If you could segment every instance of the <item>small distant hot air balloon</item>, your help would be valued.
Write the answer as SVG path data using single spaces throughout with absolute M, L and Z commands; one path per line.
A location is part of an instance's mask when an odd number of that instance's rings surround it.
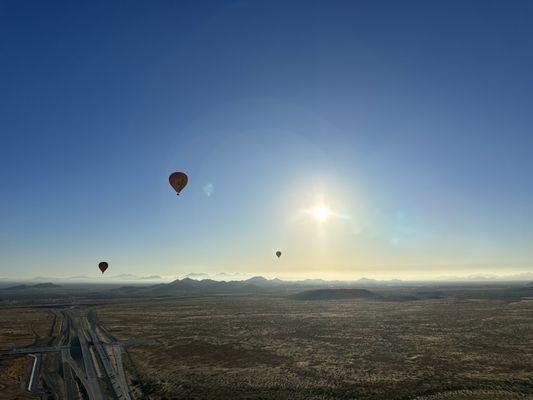
M 98 265 L 99 269 L 101 270 L 102 274 L 106 271 L 108 267 L 108 263 L 106 262 L 100 262 Z
M 173 172 L 169 177 L 169 182 L 176 192 L 178 196 L 180 193 L 188 183 L 188 178 L 186 174 L 182 172 Z
M 278 258 L 280 258 L 282 254 L 281 251 L 278 251 L 275 253 Z

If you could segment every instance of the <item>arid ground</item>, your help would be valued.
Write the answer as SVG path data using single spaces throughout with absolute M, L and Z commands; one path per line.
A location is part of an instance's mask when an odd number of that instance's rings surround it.
M 211 297 L 149 301 L 99 307 L 96 312 L 100 322 L 118 340 L 137 338 L 159 340 L 160 345 L 131 347 L 128 351 L 127 369 L 138 398 L 167 399 L 431 399 L 533 399 L 533 300 L 523 299 L 519 301 L 436 299 L 432 300 L 405 301 L 344 300 L 340 301 L 304 301 L 272 296 L 219 296 Z
M 53 323 L 54 316 L 48 311 L 44 309 L 10 308 L 0 309 L 0 350 L 6 350 L 15 347 L 23 347 L 32 345 L 39 341 L 39 339 L 48 335 Z M 26 375 L 28 374 L 31 363 L 31 358 L 25 355 L 19 357 L 4 359 L 0 359 L 0 399 L 37 399 L 40 397 L 31 394 L 26 391 L 24 387 Z

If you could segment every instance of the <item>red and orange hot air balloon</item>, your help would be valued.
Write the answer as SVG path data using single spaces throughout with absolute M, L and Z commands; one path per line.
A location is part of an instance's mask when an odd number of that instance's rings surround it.
M 100 262 L 98 265 L 99 269 L 101 270 L 102 274 L 106 271 L 108 267 L 108 263 L 106 262 Z
M 177 195 L 181 194 L 180 193 L 188 183 L 188 177 L 185 173 L 181 172 L 173 172 L 169 177 L 169 182 L 176 192 Z

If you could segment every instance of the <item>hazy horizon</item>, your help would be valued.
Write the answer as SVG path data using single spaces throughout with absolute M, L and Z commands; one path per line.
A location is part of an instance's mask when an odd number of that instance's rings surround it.
M 206 279 L 220 281 L 242 281 L 257 277 L 262 277 L 268 279 L 280 279 L 287 282 L 313 280 L 355 282 L 363 280 L 382 282 L 398 281 L 407 282 L 415 282 L 478 281 L 482 282 L 489 281 L 502 282 L 506 281 L 527 282 L 533 281 L 533 272 L 524 271 L 504 275 L 476 273 L 465 275 L 446 275 L 402 277 L 386 276 L 351 276 L 347 275 L 326 277 L 322 276 L 298 275 L 274 275 L 267 273 L 256 272 L 242 273 L 230 273 L 222 272 L 212 273 L 194 272 L 169 275 L 147 275 L 121 274 L 109 275 L 94 274 L 79 276 L 54 275 L 40 276 L 22 276 L 6 277 L 0 276 L 0 281 L 7 282 L 53 282 L 82 283 L 86 282 L 97 283 L 126 283 L 131 282 L 136 284 L 143 283 L 149 284 L 186 279 L 202 280 Z

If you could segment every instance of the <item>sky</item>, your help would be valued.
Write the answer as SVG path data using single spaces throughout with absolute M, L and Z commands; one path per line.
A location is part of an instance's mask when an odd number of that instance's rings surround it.
M 175 276 L 186 273 L 246 273 L 285 278 L 357 279 L 361 277 L 411 279 L 476 273 L 507 274 L 533 271 L 533 73 L 533 4 L 528 1 L 189 1 L 0 1 L 0 278 L 43 276 L 97 276 L 97 262 L 108 260 L 111 274 Z M 188 173 L 190 183 L 178 197 L 168 184 L 168 175 L 175 170 Z

